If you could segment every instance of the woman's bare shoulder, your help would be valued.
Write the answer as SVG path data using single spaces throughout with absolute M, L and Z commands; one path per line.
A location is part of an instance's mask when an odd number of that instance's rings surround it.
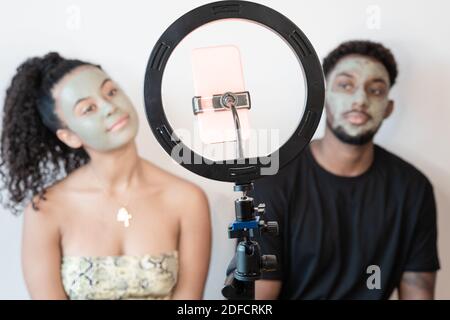
M 25 225 L 28 225 L 41 228 L 42 227 L 46 229 L 55 229 L 59 224 L 60 218 L 58 214 L 60 210 L 56 210 L 56 201 L 54 201 L 55 187 L 51 186 L 46 189 L 45 192 L 39 195 L 35 195 L 29 202 L 25 208 L 24 213 L 24 217 Z
M 145 171 L 148 178 L 151 183 L 157 185 L 163 197 L 169 199 L 173 202 L 186 201 L 190 202 L 195 201 L 206 201 L 206 196 L 203 190 L 196 184 L 173 174 L 145 160 L 144 159 L 145 167 Z
M 67 204 L 67 194 L 69 190 L 73 189 L 73 186 L 77 184 L 82 174 L 81 172 L 81 168 L 78 168 L 71 173 L 67 176 L 55 182 L 49 186 L 45 188 L 45 191 L 38 195 L 34 195 L 32 199 L 27 205 L 25 209 L 25 214 L 36 213 L 41 213 L 41 215 L 50 216 L 54 216 L 58 214 L 58 212 L 65 212 L 60 208 Z

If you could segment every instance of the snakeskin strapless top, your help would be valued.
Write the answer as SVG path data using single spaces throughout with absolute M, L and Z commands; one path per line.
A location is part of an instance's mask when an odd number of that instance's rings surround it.
M 74 256 L 63 256 L 61 268 L 61 273 L 63 285 L 67 295 L 71 299 L 170 299 L 173 289 L 177 282 L 178 268 L 178 251 L 174 251 L 157 255 L 150 255 L 150 254 L 139 256 L 126 255 L 120 256 L 100 256 L 96 257 Z

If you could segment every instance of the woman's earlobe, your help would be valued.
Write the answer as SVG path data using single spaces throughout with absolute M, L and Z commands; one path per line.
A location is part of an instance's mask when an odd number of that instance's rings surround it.
M 58 129 L 56 132 L 56 137 L 68 146 L 74 149 L 78 149 L 78 148 L 82 147 L 82 142 L 79 138 L 78 136 L 77 136 L 68 129 Z

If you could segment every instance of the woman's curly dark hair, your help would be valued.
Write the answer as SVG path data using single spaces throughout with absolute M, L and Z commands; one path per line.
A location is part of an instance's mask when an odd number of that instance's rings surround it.
M 341 58 L 353 54 L 357 54 L 370 57 L 378 61 L 384 65 L 388 72 L 391 84 L 391 88 L 395 84 L 396 78 L 398 74 L 397 63 L 391 51 L 380 43 L 364 40 L 353 40 L 342 43 L 325 57 L 323 61 L 323 70 L 326 77 L 336 65 Z
M 64 127 L 54 111 L 55 103 L 51 91 L 54 86 L 66 74 L 78 66 L 87 65 L 100 66 L 78 60 L 71 60 L 61 57 L 58 53 L 50 52 L 44 56 L 31 58 L 20 65 L 7 90 L 4 105 L 0 157 L 0 174 L 2 182 L 8 191 L 8 199 L 2 198 L 3 206 L 16 215 L 22 211 L 26 203 L 31 200 L 34 209 L 38 210 L 37 203 L 34 199 L 36 195 L 45 200 L 45 190 L 53 183 L 89 161 L 89 156 L 83 148 L 75 149 L 70 148 L 56 137 L 56 130 Z

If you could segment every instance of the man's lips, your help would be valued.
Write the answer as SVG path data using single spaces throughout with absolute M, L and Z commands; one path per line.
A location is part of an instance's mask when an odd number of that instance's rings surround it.
M 109 132 L 117 130 L 121 128 L 128 122 L 129 116 L 130 115 L 126 114 L 118 119 L 114 124 L 107 128 L 108 133 Z
M 371 117 L 371 116 L 364 112 L 360 111 L 351 111 L 344 114 L 344 118 L 352 124 L 355 125 L 362 125 L 366 123 Z

